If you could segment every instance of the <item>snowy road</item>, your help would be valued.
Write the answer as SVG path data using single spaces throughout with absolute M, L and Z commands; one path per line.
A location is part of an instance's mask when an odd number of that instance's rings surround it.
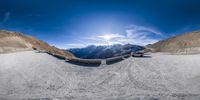
M 110 65 L 103 65 L 99 67 L 91 67 L 79 66 L 71 64 L 53 57 L 47 54 L 43 53 L 36 53 L 32 51 L 28 51 L 26 52 L 22 52 L 6 54 L 0 54 L 0 99 L 16 100 L 27 99 L 42 100 L 42 98 L 46 100 L 200 100 L 200 55 L 169 55 L 157 53 L 156 54 L 152 54 L 147 57 L 139 58 L 135 58 L 131 57 L 120 62 Z

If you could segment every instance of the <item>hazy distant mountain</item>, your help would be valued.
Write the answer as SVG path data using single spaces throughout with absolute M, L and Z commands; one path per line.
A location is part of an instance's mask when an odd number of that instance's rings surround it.
M 74 54 L 76 57 L 88 59 L 101 59 L 113 57 L 121 55 L 127 54 L 133 51 L 143 50 L 144 48 L 144 47 L 136 45 L 128 44 L 124 45 L 116 44 L 117 45 L 105 46 L 93 46 L 95 45 L 88 46 L 84 48 L 79 48 L 69 49 L 68 51 Z
M 146 47 L 153 48 L 151 49 L 155 52 L 166 52 L 182 54 L 189 54 L 200 53 L 200 31 L 196 31 L 188 33 L 187 33 L 180 35 L 178 35 L 174 37 L 164 40 L 163 40 L 151 45 L 149 45 Z
M 35 49 L 49 51 L 49 52 L 62 55 L 66 57 L 70 57 L 74 56 L 70 53 L 64 50 L 59 49 L 55 47 L 53 47 L 44 42 L 40 40 L 35 39 L 34 37 L 23 35 L 22 33 L 14 32 L 10 31 L 0 30 L 0 53 L 5 53 L 21 51 L 31 50 Z

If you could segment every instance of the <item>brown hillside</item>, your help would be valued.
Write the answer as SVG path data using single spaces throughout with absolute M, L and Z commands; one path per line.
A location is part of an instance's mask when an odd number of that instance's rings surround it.
M 69 58 L 73 57 L 73 55 L 72 54 L 68 52 L 57 48 L 53 46 L 51 46 L 48 44 L 40 40 L 38 40 L 35 38 L 30 36 L 26 36 L 20 33 L 16 32 L 7 31 L 3 30 L 0 30 L 0 53 L 5 53 L 21 51 L 37 49 L 38 50 L 42 50 L 50 53 L 53 54 L 61 55 L 66 57 Z
M 188 33 L 187 33 L 170 38 L 169 39 L 160 41 L 154 44 L 146 46 L 152 48 L 154 52 L 165 52 L 181 54 L 191 54 L 200 53 L 200 31 L 196 31 Z

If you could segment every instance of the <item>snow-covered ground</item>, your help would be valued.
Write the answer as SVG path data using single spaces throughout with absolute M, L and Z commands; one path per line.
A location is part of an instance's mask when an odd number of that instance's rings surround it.
M 158 53 L 154 54 L 147 55 L 146 57 L 140 58 L 141 57 L 135 58 L 131 57 L 120 62 L 110 65 L 104 65 L 97 67 L 90 67 L 74 65 L 66 62 L 64 60 L 60 60 L 45 53 L 37 53 L 33 51 L 25 51 L 27 52 L 22 52 L 6 54 L 0 54 L 0 100 L 19 100 L 23 99 L 34 100 L 180 100 L 200 100 L 200 55 L 170 55 Z

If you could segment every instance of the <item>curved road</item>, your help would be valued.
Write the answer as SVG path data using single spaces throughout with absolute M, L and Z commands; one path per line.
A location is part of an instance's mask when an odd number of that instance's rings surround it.
M 6 54 L 0 54 L 0 99 L 17 100 L 25 99 L 44 100 L 42 99 L 49 100 L 199 100 L 200 98 L 200 55 L 171 55 L 156 53 L 157 54 L 152 54 L 147 57 L 139 58 L 135 58 L 131 57 L 120 62 L 110 65 L 103 65 L 99 67 L 89 67 L 74 65 L 58 59 L 54 58 L 54 57 L 44 53 L 37 53 L 33 51 L 29 51 L 25 52 L 22 52 Z

